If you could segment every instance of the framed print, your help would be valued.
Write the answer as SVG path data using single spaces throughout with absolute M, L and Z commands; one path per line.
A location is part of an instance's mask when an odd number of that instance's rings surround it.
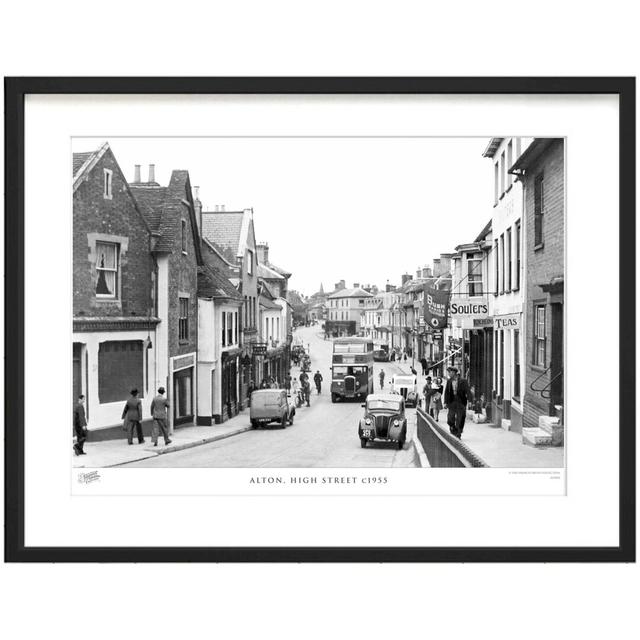
M 6 239 L 6 558 L 11 561 L 251 561 L 324 562 L 635 561 L 635 79 L 631 78 L 7 78 L 5 82 Z

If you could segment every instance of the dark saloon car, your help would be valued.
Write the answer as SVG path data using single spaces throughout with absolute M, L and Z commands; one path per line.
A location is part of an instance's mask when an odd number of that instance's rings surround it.
M 405 415 L 405 405 L 404 398 L 399 394 L 381 394 L 370 394 L 365 404 L 361 405 L 365 408 L 365 413 L 358 426 L 358 433 L 362 449 L 366 447 L 367 443 L 376 441 L 397 443 L 398 449 L 403 449 L 406 440 L 407 430 L 407 421 Z
M 373 352 L 373 358 L 375 362 L 388 362 L 389 360 L 389 356 L 387 352 L 383 349 L 375 349 Z

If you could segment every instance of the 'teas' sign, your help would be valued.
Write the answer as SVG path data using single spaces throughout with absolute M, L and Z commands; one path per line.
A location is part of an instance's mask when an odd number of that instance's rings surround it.
M 489 312 L 488 301 L 479 301 L 467 298 L 452 298 L 449 307 L 450 316 L 454 318 L 479 318 L 488 316 Z
M 520 320 L 521 314 L 508 314 L 510 315 L 498 316 L 494 317 L 494 330 L 507 329 L 520 329 Z

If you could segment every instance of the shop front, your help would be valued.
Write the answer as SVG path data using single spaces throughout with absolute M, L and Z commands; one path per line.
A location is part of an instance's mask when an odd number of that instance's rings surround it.
M 173 426 L 178 426 L 193 422 L 195 411 L 195 377 L 196 357 L 195 353 L 188 354 L 174 357 L 170 359 L 170 364 L 172 375 L 172 384 L 171 389 L 173 398 L 169 398 L 172 409 Z

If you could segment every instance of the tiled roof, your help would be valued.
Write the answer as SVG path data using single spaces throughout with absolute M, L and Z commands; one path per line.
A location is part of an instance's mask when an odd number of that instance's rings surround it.
M 94 150 L 93 152 L 73 153 L 73 175 L 75 176 L 84 164 L 95 152 Z
M 202 235 L 219 249 L 226 259 L 235 263 L 239 250 L 242 229 L 245 212 L 202 212 Z
M 129 185 L 132 192 L 150 226 L 153 231 L 158 231 L 162 220 L 162 211 L 167 192 L 167 187 L 142 185 L 141 183 L 134 183 Z
M 276 272 L 285 279 L 290 277 L 293 274 L 277 266 L 270 262 L 269 261 L 268 265 L 270 268 Z
M 291 305 L 293 307 L 298 307 L 305 306 L 306 304 L 299 294 L 294 291 L 288 291 L 287 296 L 287 300 Z
M 231 283 L 228 279 L 223 276 L 218 270 L 208 265 L 198 267 L 198 296 L 214 298 L 222 298 L 242 301 L 242 297 L 235 287 Z
M 267 309 L 281 310 L 281 307 L 264 295 L 259 295 L 259 305 L 264 308 Z
M 329 298 L 347 298 L 362 297 L 364 298 L 373 297 L 371 293 L 368 292 L 361 288 L 357 288 L 353 289 L 343 289 L 336 291 L 329 296 Z
M 285 280 L 285 277 L 276 271 L 270 266 L 268 266 L 262 263 L 258 263 L 258 268 L 257 273 L 258 277 L 266 279 L 275 280 Z

